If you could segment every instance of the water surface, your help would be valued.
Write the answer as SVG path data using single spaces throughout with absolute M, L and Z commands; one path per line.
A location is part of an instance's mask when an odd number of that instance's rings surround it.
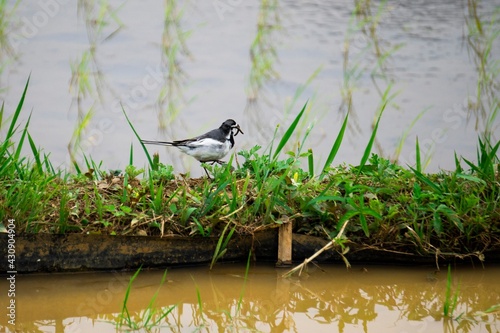
M 148 139 L 181 139 L 199 134 L 218 126 L 227 118 L 235 118 L 246 134 L 238 137 L 236 150 L 247 149 L 257 144 L 267 147 L 278 123 L 283 131 L 308 99 L 310 108 L 297 134 L 297 140 L 301 139 L 308 125 L 315 124 L 305 148 L 313 148 L 318 169 L 322 167 L 337 134 L 346 111 L 346 92 L 352 92 L 352 110 L 350 127 L 335 163 L 358 163 L 371 133 L 374 119 L 382 101 L 381 95 L 392 81 L 392 97 L 380 125 L 376 153 L 395 158 L 400 139 L 407 135 L 398 158 L 403 165 L 414 163 L 415 142 L 418 135 L 423 156 L 430 158 L 429 171 L 454 168 L 454 152 L 474 161 L 477 135 L 484 131 L 491 108 L 485 115 L 471 109 L 477 95 L 479 59 L 470 46 L 475 18 L 483 22 L 485 35 L 499 30 L 498 22 L 490 20 L 499 7 L 498 1 L 388 1 L 383 5 L 376 1 L 360 2 L 370 5 L 355 15 L 354 1 L 215 1 L 197 2 L 175 1 L 53 1 L 49 3 L 22 1 L 9 16 L 10 28 L 6 30 L 11 52 L 3 52 L 0 99 L 4 101 L 7 114 L 14 111 L 27 78 L 31 76 L 23 119 L 32 111 L 30 132 L 36 144 L 49 153 L 54 166 L 71 166 L 68 144 L 81 163 L 83 152 L 104 163 L 104 168 L 124 169 L 128 162 L 131 143 L 135 146 L 134 163 L 140 166 L 147 162 L 122 114 L 121 104 L 142 137 Z M 151 147 L 151 152 L 160 151 L 164 163 L 173 164 L 178 172 L 191 170 L 193 175 L 201 175 L 202 171 L 194 160 L 168 148 Z M 75 140 L 73 134 L 79 123 L 90 111 L 92 116 L 81 137 Z M 500 46 L 497 39 L 491 45 L 489 63 L 499 60 Z M 498 117 L 490 124 L 497 140 L 500 132 Z
M 309 266 L 309 270 L 300 277 L 282 278 L 285 270 L 262 264 L 251 266 L 245 282 L 244 265 L 218 265 L 211 271 L 206 267 L 168 269 L 165 283 L 159 289 L 163 271 L 142 272 L 134 282 L 127 305 L 131 317 L 138 323 L 145 317 L 149 303 L 159 288 L 155 308 L 173 309 L 159 324 L 151 328 L 152 332 L 331 332 L 496 332 L 500 329 L 499 312 L 480 313 L 500 303 L 499 267 L 458 267 L 452 269 L 452 294 L 458 295 L 456 308 L 451 319 L 443 317 L 447 273 L 446 269 L 436 272 L 434 267 L 355 266 L 349 270 L 340 265 Z M 16 283 L 17 320 L 16 329 L 27 332 L 115 332 L 115 323 L 119 318 L 131 272 L 62 274 L 18 276 Z M 6 282 L 3 278 L 0 283 L 1 290 L 5 290 Z M 1 317 L 0 326 L 6 328 L 6 319 Z M 6 332 L 14 331 L 10 326 Z M 3 298 L 0 306 L 5 306 Z

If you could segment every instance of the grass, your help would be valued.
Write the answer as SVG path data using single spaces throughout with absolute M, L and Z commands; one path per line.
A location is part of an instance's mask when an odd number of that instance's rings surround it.
M 130 149 L 129 166 L 123 171 L 106 171 L 89 157 L 85 158 L 85 166 L 78 167 L 75 173 L 54 170 L 48 157 L 37 146 L 29 134 L 29 117 L 25 124 L 18 123 L 29 84 L 29 79 L 13 116 L 0 129 L 7 128 L 6 135 L 0 146 L 0 220 L 15 216 L 19 232 L 65 233 L 69 232 L 159 236 L 167 233 L 195 237 L 220 236 L 212 265 L 224 255 L 229 240 L 233 234 L 250 233 L 279 225 L 283 219 L 292 219 L 295 232 L 333 239 L 349 219 L 344 232 L 346 246 L 353 244 L 420 255 L 476 256 L 482 259 L 488 250 L 498 249 L 500 230 L 499 142 L 484 138 L 478 140 L 477 162 L 456 157 L 456 171 L 425 174 L 420 164 L 417 144 L 417 166 L 405 168 L 371 152 L 376 133 L 376 126 L 358 166 L 332 165 L 342 142 L 342 136 L 349 120 L 347 115 L 325 165 L 318 175 L 311 166 L 313 151 L 301 152 L 305 139 L 296 151 L 285 153 L 284 147 L 289 143 L 301 121 L 307 105 L 303 107 L 281 138 L 276 137 L 263 153 L 260 146 L 238 153 L 245 161 L 233 172 L 229 166 L 208 166 L 214 179 L 191 179 L 175 176 L 173 167 L 161 164 L 157 155 L 151 157 L 143 145 L 141 150 L 149 157 L 148 171 L 133 166 L 134 149 Z M 28 144 L 33 156 L 29 158 L 20 155 L 24 144 Z M 386 103 L 381 103 L 378 122 Z M 302 161 L 308 166 L 305 171 L 301 166 Z M 3 120 L 3 106 L 0 115 Z
M 312 127 L 308 125 L 307 116 L 312 104 L 307 102 L 291 121 L 289 126 L 264 132 L 274 133 L 266 148 L 256 146 L 233 155 L 226 166 L 206 166 L 213 175 L 213 180 L 177 177 L 172 166 L 161 164 L 158 154 L 151 156 L 127 115 L 126 105 L 122 110 L 141 148 L 138 152 L 130 145 L 128 164 L 124 171 L 102 169 L 102 165 L 84 154 L 82 163 L 76 162 L 76 150 L 81 144 L 82 133 L 92 120 L 95 111 L 79 107 L 79 118 L 69 147 L 74 165 L 74 172 L 56 170 L 45 153 L 37 146 L 29 132 L 30 116 L 23 125 L 18 122 L 29 85 L 29 80 L 12 116 L 6 120 L 4 106 L 0 109 L 0 131 L 5 134 L 0 145 L 0 220 L 15 217 L 19 232 L 69 233 L 160 236 L 171 234 L 193 237 L 219 237 L 211 267 L 223 257 L 232 236 L 278 226 L 284 220 L 292 220 L 295 232 L 339 240 L 343 245 L 342 255 L 352 245 L 429 256 L 447 255 L 453 257 L 474 256 L 483 259 L 488 250 L 498 250 L 500 237 L 499 140 L 493 136 L 498 106 L 496 76 L 499 66 L 491 58 L 491 44 L 498 37 L 497 25 L 484 23 L 475 14 L 474 0 L 469 3 L 469 45 L 478 68 L 478 99 L 485 124 L 478 140 L 476 161 L 454 155 L 456 170 L 431 174 L 424 173 L 428 159 L 420 157 L 420 145 L 416 140 L 416 165 L 402 166 L 373 152 L 377 147 L 377 133 L 385 108 L 394 105 L 393 85 L 385 73 L 388 59 L 401 46 L 385 49 L 376 32 L 387 7 L 385 0 L 374 11 L 372 2 L 363 0 L 356 3 L 344 47 L 344 78 L 341 110 L 347 111 L 322 169 L 314 170 L 315 151 L 307 146 L 307 139 Z M 73 66 L 71 85 L 78 103 L 96 93 L 100 81 L 95 47 L 114 35 L 103 30 L 107 23 L 121 23 L 104 0 L 95 7 L 80 7 L 87 24 L 90 47 Z M 383 79 L 386 86 L 380 91 L 380 102 L 373 110 L 372 133 L 357 165 L 345 165 L 335 160 L 348 130 L 358 126 L 352 101 L 361 77 L 367 74 Z M 261 1 L 257 34 L 251 47 L 252 61 L 248 98 L 254 101 L 265 83 L 276 77 L 274 66 L 278 58 L 273 46 L 273 37 L 281 28 L 276 1 Z M 178 27 L 183 14 L 174 1 L 165 6 L 163 41 L 174 38 L 175 44 L 162 43 L 163 65 L 171 68 L 181 54 L 190 55 L 185 45 L 189 34 Z M 300 86 L 285 114 L 295 114 L 291 108 L 322 69 L 318 68 L 304 85 Z M 147 170 L 134 165 L 134 155 L 145 154 L 148 160 Z M 359 33 L 364 36 L 362 48 L 356 51 L 352 42 Z M 166 84 L 175 87 L 181 83 L 180 77 L 165 77 Z M 364 58 L 370 51 L 377 61 L 367 64 Z M 20 154 L 25 150 L 31 152 L 31 158 Z M 408 134 L 406 130 L 397 153 Z M 233 171 L 230 166 L 237 161 L 237 168 Z
M 158 328 L 162 323 L 164 318 L 170 314 L 174 310 L 176 306 L 167 307 L 166 309 L 158 308 L 155 305 L 159 292 L 163 285 L 166 279 L 167 271 L 165 270 L 159 286 L 157 290 L 150 300 L 148 304 L 141 313 L 136 316 L 131 315 L 127 305 L 132 287 L 134 281 L 142 270 L 139 268 L 131 278 L 126 290 L 122 307 L 121 312 L 116 320 L 116 330 L 135 330 L 133 331 L 141 330 L 150 331 L 154 328 Z
M 113 322 L 117 331 L 127 331 L 157 332 L 168 326 L 180 325 L 180 321 L 185 309 L 182 302 L 172 305 L 158 308 L 156 305 L 159 293 L 162 288 L 165 288 L 164 284 L 166 280 L 167 271 L 165 270 L 157 290 L 151 297 L 148 303 L 139 311 L 131 313 L 128 307 L 134 283 L 141 272 L 141 267 L 131 277 L 125 292 L 121 308 L 119 314 L 113 318 Z M 211 328 L 207 324 L 214 320 L 214 316 L 221 317 L 225 325 L 232 328 L 242 327 L 246 326 L 246 319 L 248 309 L 244 309 L 245 304 L 244 297 L 250 269 L 252 253 L 250 252 L 246 263 L 242 286 L 238 298 L 231 302 L 229 309 L 220 309 L 215 313 L 205 308 L 205 301 L 203 300 L 202 291 L 193 276 L 194 287 L 196 294 L 196 305 L 193 303 L 193 316 L 191 324 L 190 324 L 194 331 L 200 331 Z M 184 298 L 188 295 L 184 295 L 180 298 Z
M 446 284 L 445 299 L 443 303 L 443 315 L 448 318 L 453 318 L 453 314 L 456 309 L 460 290 L 460 286 L 459 284 L 455 290 L 452 295 L 452 279 L 451 266 L 448 264 L 447 282 Z

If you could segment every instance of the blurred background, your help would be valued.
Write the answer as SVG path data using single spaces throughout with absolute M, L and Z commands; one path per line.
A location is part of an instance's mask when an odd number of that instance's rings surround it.
M 36 144 L 49 154 L 53 165 L 70 170 L 74 161 L 84 167 L 84 155 L 103 162 L 104 169 L 125 169 L 133 144 L 135 166 L 146 166 L 146 158 L 123 114 L 124 109 L 142 139 L 172 140 L 188 138 L 217 127 L 228 118 L 236 119 L 245 133 L 236 138 L 236 151 L 262 145 L 261 153 L 271 143 L 277 124 L 279 137 L 308 100 L 307 111 L 287 150 L 294 150 L 312 126 L 303 151 L 312 148 L 316 164 L 322 167 L 346 114 L 350 112 L 348 129 L 334 164 L 346 163 L 356 165 L 360 160 L 381 109 L 385 105 L 373 152 L 406 166 L 415 164 L 415 145 L 417 136 L 427 172 L 455 168 L 454 152 L 475 161 L 477 137 L 500 138 L 498 117 L 500 6 L 498 1 L 462 0 L 375 1 L 367 0 L 309 1 L 260 0 L 179 1 L 57 0 L 23 1 L 4 0 L 0 3 L 0 100 L 7 115 L 13 114 L 29 76 L 30 80 L 22 118 L 26 121 L 31 111 L 30 133 Z M 150 153 L 159 152 L 163 163 L 173 165 L 177 173 L 191 172 L 192 177 L 204 174 L 196 160 L 168 147 L 148 146 Z

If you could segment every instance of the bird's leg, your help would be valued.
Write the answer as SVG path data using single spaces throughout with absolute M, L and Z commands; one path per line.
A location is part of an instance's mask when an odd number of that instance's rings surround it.
M 216 163 L 220 165 L 225 165 L 226 163 L 224 161 L 220 160 L 212 160 L 214 161 L 210 161 L 204 162 L 211 165 L 214 165 Z M 205 171 L 208 178 L 212 179 L 209 174 L 207 170 L 207 169 L 202 166 Z
M 203 168 L 207 176 L 207 178 L 211 179 L 211 178 L 206 168 L 204 166 Z

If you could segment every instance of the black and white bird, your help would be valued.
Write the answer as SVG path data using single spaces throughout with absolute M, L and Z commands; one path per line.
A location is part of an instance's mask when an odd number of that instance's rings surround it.
M 218 128 L 196 137 L 190 139 L 171 141 L 160 141 L 140 140 L 145 144 L 151 144 L 168 146 L 172 146 L 176 147 L 186 154 L 191 156 L 203 163 L 211 162 L 214 163 L 222 163 L 221 159 L 224 158 L 233 147 L 235 142 L 234 137 L 240 133 L 244 134 L 237 123 L 232 119 L 228 119 Z

